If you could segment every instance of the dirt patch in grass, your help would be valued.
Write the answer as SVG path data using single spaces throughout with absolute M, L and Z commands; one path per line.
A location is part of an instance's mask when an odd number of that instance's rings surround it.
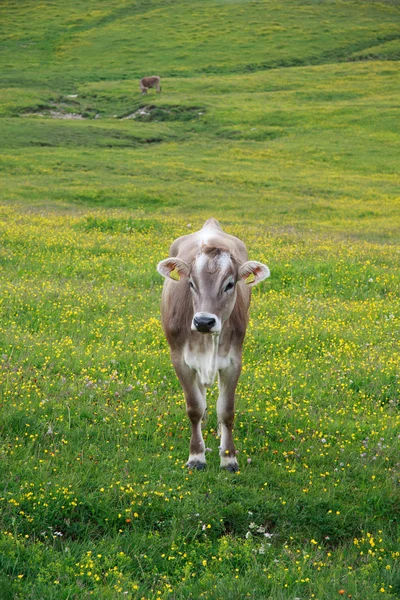
M 60 119 L 64 119 L 81 120 L 86 118 L 82 114 L 76 113 L 64 113 L 59 111 L 52 110 L 45 112 L 38 112 L 24 113 L 20 116 L 28 117 L 29 116 L 49 116 L 53 118 Z
M 38 105 L 34 107 L 27 107 L 18 112 L 19 116 L 26 117 L 36 116 L 45 117 L 50 117 L 54 119 L 71 120 L 96 119 L 100 116 L 95 109 L 91 107 L 83 107 L 77 102 L 73 100 L 69 100 L 65 102 L 51 102 L 47 104 Z
M 200 118 L 205 112 L 204 107 L 194 106 L 170 105 L 154 106 L 156 105 L 146 105 L 140 107 L 135 111 L 122 116 L 121 119 L 133 119 L 144 122 L 155 121 L 190 121 Z

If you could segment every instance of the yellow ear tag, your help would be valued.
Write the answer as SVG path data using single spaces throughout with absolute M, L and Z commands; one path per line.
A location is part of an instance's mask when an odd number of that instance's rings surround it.
M 245 283 L 248 284 L 253 283 L 255 281 L 255 277 L 254 273 L 250 273 L 248 277 L 246 278 Z
M 174 269 L 174 270 L 170 272 L 170 276 L 173 280 L 178 281 L 180 280 L 179 271 L 178 273 L 177 269 Z

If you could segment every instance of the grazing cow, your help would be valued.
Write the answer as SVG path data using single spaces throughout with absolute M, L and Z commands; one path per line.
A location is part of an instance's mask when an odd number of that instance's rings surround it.
M 148 77 L 145 77 L 140 80 L 140 88 L 142 92 L 142 94 L 147 94 L 147 89 L 155 87 L 158 93 L 162 92 L 161 91 L 160 80 L 160 76 L 152 76 Z
M 234 417 L 235 391 L 241 371 L 242 347 L 246 330 L 252 287 L 270 275 L 268 267 L 256 261 L 249 261 L 245 244 L 237 238 L 224 232 L 217 221 L 212 218 L 207 220 L 201 230 L 179 238 L 171 245 L 169 257 L 158 264 L 157 270 L 165 279 L 161 303 L 162 324 L 171 352 L 171 359 L 185 395 L 188 415 L 192 429 L 188 467 L 202 469 L 206 466 L 205 447 L 200 425 L 206 409 L 206 388 L 212 386 L 218 371 L 219 385 L 219 397 L 217 403 L 217 414 L 221 436 L 220 451 L 220 466 L 233 472 L 238 470 L 238 466 L 232 432 Z

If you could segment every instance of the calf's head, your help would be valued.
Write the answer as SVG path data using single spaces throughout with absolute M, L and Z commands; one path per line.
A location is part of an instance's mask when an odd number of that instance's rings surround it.
M 237 294 L 237 284 L 241 281 L 251 287 L 268 277 L 270 273 L 267 266 L 256 261 L 248 261 L 242 264 L 226 249 L 203 246 L 191 264 L 179 258 L 171 257 L 160 262 L 157 267 L 158 272 L 163 276 L 187 288 L 187 293 L 191 295 L 193 314 L 191 329 L 206 334 L 219 334 L 224 323 L 229 317 L 235 305 Z M 179 279 L 171 276 L 172 272 L 178 273 Z

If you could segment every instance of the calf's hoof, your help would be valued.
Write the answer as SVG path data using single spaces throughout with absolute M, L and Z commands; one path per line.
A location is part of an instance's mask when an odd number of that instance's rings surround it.
M 206 462 L 202 462 L 198 460 L 189 460 L 186 464 L 186 465 L 189 469 L 193 469 L 198 470 L 200 471 L 205 469 L 207 465 L 206 466 Z
M 233 464 L 225 466 L 221 466 L 222 469 L 224 469 L 229 472 L 234 473 L 238 471 L 239 470 L 239 466 L 236 462 L 236 464 Z
M 237 461 L 236 458 L 227 456 L 223 456 L 222 458 L 221 456 L 221 461 L 220 465 L 221 469 L 224 469 L 230 472 L 236 472 L 239 470 L 239 466 Z
M 186 465 L 189 469 L 204 470 L 206 467 L 206 462 L 204 450 L 203 452 L 193 453 L 189 452 L 189 457 L 187 462 Z

